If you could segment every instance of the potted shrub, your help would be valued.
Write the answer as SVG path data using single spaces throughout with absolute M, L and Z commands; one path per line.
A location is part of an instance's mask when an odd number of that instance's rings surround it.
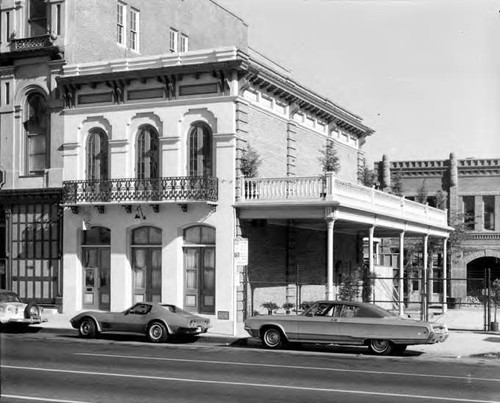
M 271 301 L 267 301 L 269 302 L 264 302 L 261 306 L 264 308 L 268 310 L 268 315 L 272 315 L 274 313 L 272 312 L 276 310 L 280 307 L 277 304 Z
M 291 308 L 292 310 L 295 306 L 295 304 L 290 302 L 285 302 L 282 306 L 282 307 L 285 311 L 287 315 L 290 314 Z

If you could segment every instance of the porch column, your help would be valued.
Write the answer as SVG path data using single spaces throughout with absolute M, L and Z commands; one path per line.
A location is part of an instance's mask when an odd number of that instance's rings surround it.
M 374 255 L 373 245 L 374 231 L 375 227 L 373 225 L 369 230 L 369 271 L 370 275 L 375 272 L 374 271 L 374 258 L 373 253 Z M 375 287 L 373 287 L 372 298 L 372 302 L 375 302 Z
M 399 251 L 400 249 L 399 256 L 399 314 L 401 317 L 404 313 L 403 304 L 404 306 L 404 237 L 405 233 L 404 231 L 400 233 L 399 242 Z
M 447 313 L 447 285 L 448 281 L 447 276 L 447 242 L 448 238 L 444 238 L 443 241 L 443 296 L 442 309 L 442 313 L 445 314 Z
M 334 252 L 333 254 L 334 246 L 334 227 L 335 219 L 331 217 L 326 217 L 327 229 L 327 281 L 326 300 L 333 300 L 333 293 L 334 271 Z
M 422 306 L 421 313 L 421 320 L 427 320 L 428 314 L 427 310 L 428 310 L 427 304 L 428 292 L 428 283 L 427 285 L 428 279 L 428 240 L 429 236 L 425 235 L 423 239 L 423 262 L 422 285 L 422 294 L 421 308 Z

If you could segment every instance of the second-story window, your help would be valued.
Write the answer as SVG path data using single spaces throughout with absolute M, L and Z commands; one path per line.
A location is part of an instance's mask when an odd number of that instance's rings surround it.
M 118 2 L 117 5 L 117 42 L 122 45 L 125 45 L 125 8 L 126 8 L 125 4 Z
M 181 52 L 185 52 L 188 51 L 189 43 L 189 39 L 187 35 L 183 34 L 181 34 L 180 49 Z
M 105 132 L 100 129 L 92 129 L 89 133 L 87 145 L 87 180 L 108 180 L 108 153 L 109 149 L 108 142 L 108 138 Z
M 212 176 L 212 132 L 209 126 L 201 122 L 197 122 L 192 125 L 188 138 L 189 144 L 188 143 L 189 155 L 189 176 Z
M 28 35 L 31 37 L 41 36 L 47 34 L 47 4 L 45 0 L 29 0 L 28 22 L 29 30 Z
M 483 196 L 484 216 L 484 229 L 486 230 L 490 230 L 494 231 L 495 229 L 495 196 Z
M 31 93 L 27 98 L 26 102 L 24 123 L 23 124 L 26 135 L 26 170 L 28 175 L 38 175 L 43 174 L 44 169 L 48 168 L 48 152 L 49 114 L 47 103 L 42 94 L 38 93 Z
M 159 137 L 157 131 L 151 126 L 147 125 L 140 128 L 137 139 L 137 177 L 140 179 L 155 178 L 159 178 Z
M 475 197 L 473 196 L 464 196 L 463 199 L 463 210 L 465 229 L 468 230 L 474 230 L 475 226 Z
M 174 52 L 178 52 L 178 31 L 174 29 L 170 29 L 169 38 L 169 43 L 170 51 L 176 53 Z
M 134 9 L 131 9 L 130 14 L 130 25 L 129 46 L 131 50 L 138 51 L 139 49 L 139 11 Z

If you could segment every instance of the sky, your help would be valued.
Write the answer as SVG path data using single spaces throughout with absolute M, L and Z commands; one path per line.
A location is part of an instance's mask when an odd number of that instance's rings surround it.
M 221 5 L 236 14 L 248 24 L 250 46 L 287 68 L 295 80 L 362 118 L 364 124 L 376 131 L 363 146 L 368 163 L 380 160 L 385 153 L 391 161 L 447 159 L 452 151 L 459 158 L 500 158 L 500 0 L 215 0 Z

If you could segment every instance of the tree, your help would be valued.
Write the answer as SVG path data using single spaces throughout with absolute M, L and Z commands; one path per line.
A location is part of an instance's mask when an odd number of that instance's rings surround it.
M 373 187 L 375 183 L 375 172 L 366 166 L 364 166 L 361 171 L 360 176 L 360 182 L 365 186 L 369 187 Z
M 392 179 L 391 188 L 391 193 L 397 196 L 403 196 L 403 192 L 402 177 L 402 172 L 400 169 L 394 176 Z
M 418 188 L 416 198 L 415 200 L 420 203 L 424 204 L 427 203 L 428 191 L 425 179 L 424 179 L 421 186 Z
M 436 196 L 436 208 L 443 210 L 445 210 L 447 206 L 447 193 L 445 192 L 441 189 L 439 189 L 436 193 L 435 198 Z
M 245 151 L 244 151 L 240 161 L 240 170 L 243 176 L 248 178 L 252 178 L 257 176 L 259 167 L 262 162 L 259 155 L 256 150 L 255 150 L 249 145 Z
M 340 161 L 333 143 L 330 139 L 327 143 L 320 151 L 321 156 L 318 159 L 322 167 L 322 173 L 330 172 L 337 173 L 340 169 Z

